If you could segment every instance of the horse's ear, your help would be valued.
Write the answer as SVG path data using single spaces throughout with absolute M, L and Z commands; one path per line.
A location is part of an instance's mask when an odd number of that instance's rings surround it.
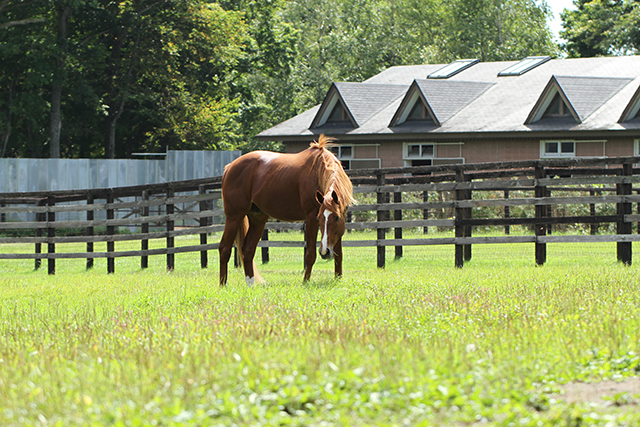
M 323 204 L 324 200 L 324 195 L 319 191 L 317 191 L 316 194 L 316 201 L 321 205 Z
M 340 205 L 338 196 L 335 190 L 333 190 L 332 193 L 332 198 L 336 205 Z

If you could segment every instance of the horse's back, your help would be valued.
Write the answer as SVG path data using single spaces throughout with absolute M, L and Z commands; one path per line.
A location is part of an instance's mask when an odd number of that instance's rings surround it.
M 292 221 L 305 219 L 306 211 L 310 209 L 309 202 L 301 199 L 301 180 L 304 186 L 308 186 L 308 162 L 303 154 L 285 154 L 266 151 L 255 151 L 246 154 L 232 162 L 225 170 L 222 181 L 222 191 L 226 210 L 227 204 L 236 206 L 241 210 L 248 210 L 253 203 L 262 211 L 272 217 L 283 220 Z

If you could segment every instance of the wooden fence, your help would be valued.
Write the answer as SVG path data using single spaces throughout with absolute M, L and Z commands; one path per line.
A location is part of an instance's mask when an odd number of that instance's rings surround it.
M 344 240 L 344 247 L 377 247 L 377 266 L 384 267 L 387 246 L 395 247 L 395 256 L 402 256 L 402 247 L 414 245 L 455 245 L 455 266 L 462 267 L 471 257 L 471 247 L 476 244 L 533 243 L 536 264 L 544 264 L 546 260 L 546 244 L 558 242 L 616 242 L 618 260 L 626 264 L 632 263 L 632 242 L 640 240 L 640 235 L 633 234 L 634 224 L 640 222 L 640 190 L 632 187 L 640 181 L 640 170 L 634 167 L 640 157 L 594 159 L 562 159 L 516 162 L 359 170 L 349 171 L 356 193 L 375 195 L 375 202 L 352 206 L 347 230 L 377 229 L 375 240 Z M 211 242 L 210 233 L 223 231 L 223 211 L 220 200 L 220 177 L 141 186 L 91 190 L 38 192 L 28 193 L 0 193 L 0 259 L 34 259 L 37 269 L 46 258 L 49 273 L 54 274 L 57 259 L 84 258 L 89 269 L 96 258 L 107 258 L 107 273 L 115 272 L 115 259 L 119 257 L 140 257 L 141 268 L 147 268 L 149 255 L 165 255 L 167 269 L 175 269 L 175 253 L 200 252 L 201 267 L 208 267 L 208 251 L 216 249 L 218 242 Z M 298 241 L 269 241 L 269 230 L 301 230 L 304 224 L 269 222 L 261 243 L 263 261 L 268 261 L 270 247 L 304 247 L 303 237 Z M 454 237 L 403 238 L 403 229 L 417 227 L 426 230 L 429 226 L 454 230 Z M 552 229 L 568 225 L 590 227 L 591 235 L 552 235 Z M 504 227 L 505 235 L 473 237 L 474 227 Z M 12 243 L 25 243 L 35 245 L 31 253 L 14 253 L 1 249 Z M 200 245 L 175 246 L 175 236 L 199 235 Z M 140 241 L 140 250 L 117 251 L 114 244 L 126 241 Z M 85 252 L 62 252 L 57 250 L 66 243 L 86 244 Z M 583 213 L 567 215 L 562 209 L 569 205 L 583 207 Z M 61 220 L 67 212 L 83 213 L 84 220 Z M 597 234 L 598 227 L 606 229 L 609 224 L 615 225 L 615 233 Z M 106 242 L 106 252 L 97 252 L 93 248 L 96 242 Z M 149 240 L 165 241 L 161 248 L 149 249 Z M 521 226 L 521 235 L 511 235 L 513 226 Z M 394 238 L 386 238 L 392 228 Z M 520 215 L 514 215 L 514 209 L 520 209 Z M 406 219 L 411 212 L 414 219 Z

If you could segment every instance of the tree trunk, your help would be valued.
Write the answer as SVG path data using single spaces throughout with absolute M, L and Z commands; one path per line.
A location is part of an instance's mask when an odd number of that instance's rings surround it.
M 64 79 L 64 72 L 65 60 L 64 51 L 67 35 L 67 25 L 71 10 L 72 9 L 67 5 L 56 7 L 58 14 L 58 39 L 57 44 L 58 52 L 56 60 L 54 75 L 54 81 L 52 89 L 51 100 L 50 129 L 50 139 L 49 143 L 50 153 L 50 158 L 60 158 L 60 137 L 62 125 L 61 107 L 62 87 Z
M 16 82 L 12 80 L 9 86 L 8 97 L 7 120 L 6 124 L 5 133 L 3 136 L 3 142 L 2 149 L 0 152 L 0 158 L 5 157 L 8 143 L 11 133 L 12 115 L 11 106 L 12 108 L 13 88 L 15 83 Z
M 118 120 L 121 116 L 124 109 L 124 106 L 127 95 L 125 93 L 119 101 L 110 102 L 109 114 L 106 120 L 105 141 L 105 158 L 110 159 L 115 158 L 116 134 L 116 125 Z

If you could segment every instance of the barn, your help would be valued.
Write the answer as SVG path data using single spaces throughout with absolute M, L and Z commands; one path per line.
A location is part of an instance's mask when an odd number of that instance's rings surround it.
M 392 67 L 363 82 L 333 82 L 322 103 L 259 134 L 258 139 L 265 141 L 283 141 L 288 152 L 297 152 L 306 148 L 311 140 L 323 133 L 339 139 L 334 151 L 348 169 L 531 160 L 548 158 L 633 156 L 640 154 L 640 56 L 607 57 L 572 59 L 553 59 L 547 56 L 531 56 L 518 61 L 482 62 L 476 59 L 461 59 L 448 64 L 434 64 Z

